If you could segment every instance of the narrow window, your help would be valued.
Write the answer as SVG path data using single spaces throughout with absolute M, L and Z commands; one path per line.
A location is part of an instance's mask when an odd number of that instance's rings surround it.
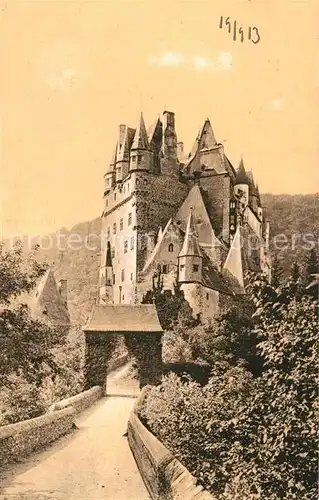
M 183 264 L 180 265 L 180 270 L 184 270 L 185 269 L 185 265 Z
M 125 271 L 123 268 L 121 271 L 121 281 L 123 282 L 125 279 Z
M 131 273 L 130 276 L 131 282 L 133 279 L 133 273 Z
M 147 183 L 147 179 L 143 179 L 145 180 L 143 181 L 145 186 Z
M 111 252 L 111 258 L 113 259 L 115 256 L 115 247 L 112 247 Z
M 114 201 L 116 201 L 116 193 L 114 193 Z
M 128 216 L 128 225 L 131 225 L 132 223 L 132 213 L 129 213 Z
M 106 199 L 105 202 L 105 206 L 108 207 L 108 199 Z
M 168 247 L 168 251 L 171 252 L 173 252 L 174 248 L 172 243 L 170 243 Z
M 116 223 L 113 223 L 113 234 L 116 234 Z
M 136 185 L 140 185 L 138 184 L 140 183 L 138 177 L 136 180 Z
M 107 237 L 109 240 L 110 236 L 110 227 L 108 227 L 107 230 Z
M 131 237 L 131 241 L 130 248 L 132 251 L 134 248 L 134 237 L 135 236 Z
M 123 230 L 123 218 L 121 218 L 120 221 L 120 230 Z
M 194 264 L 193 267 L 193 272 L 198 272 L 199 268 L 199 265 Z
M 165 263 L 162 267 L 162 272 L 163 274 L 167 274 L 168 272 L 168 265 L 166 264 Z
M 210 294 L 206 293 L 206 299 L 209 300 L 209 295 Z
M 143 158 L 143 155 L 142 154 L 138 154 L 138 162 L 141 162 Z
M 115 274 L 113 274 L 113 284 L 115 284 Z
M 124 253 L 127 253 L 128 249 L 128 242 L 126 239 L 124 242 Z

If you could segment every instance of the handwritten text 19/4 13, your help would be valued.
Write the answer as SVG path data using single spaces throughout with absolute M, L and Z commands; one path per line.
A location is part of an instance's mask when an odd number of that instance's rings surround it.
M 253 27 L 249 26 L 249 28 L 244 30 L 243 26 L 237 25 L 237 20 L 231 21 L 230 17 L 227 17 L 224 22 L 224 18 L 225 17 L 221 16 L 219 24 L 219 29 L 224 29 L 222 28 L 228 29 L 228 33 L 231 34 L 232 32 L 233 40 L 235 41 L 239 39 L 242 42 L 244 42 L 244 39 L 250 41 L 254 44 L 256 44 L 260 41 L 260 37 L 259 32 L 257 27 Z

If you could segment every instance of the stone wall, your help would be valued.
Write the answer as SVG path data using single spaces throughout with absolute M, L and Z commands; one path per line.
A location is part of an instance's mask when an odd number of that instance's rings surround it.
M 170 499 L 191 500 L 196 498 L 196 500 L 213 500 L 212 496 L 200 486 L 196 484 L 197 480 L 145 426 L 142 424 L 137 415 L 137 409 L 142 403 L 145 396 L 146 387 L 142 392 L 128 423 L 128 441 L 139 470 L 145 484 L 152 499 Z
M 49 408 L 49 412 L 51 412 L 64 409 L 69 407 L 73 407 L 77 413 L 82 411 L 86 409 L 103 396 L 103 388 L 100 386 L 95 386 L 88 390 L 74 396 L 61 400 L 54 404 Z
M 53 441 L 71 431 L 74 425 L 74 418 L 76 413 L 75 409 L 70 407 L 56 412 L 28 420 L 0 427 L 0 467 L 12 462 L 17 461 L 31 453 L 49 444 Z

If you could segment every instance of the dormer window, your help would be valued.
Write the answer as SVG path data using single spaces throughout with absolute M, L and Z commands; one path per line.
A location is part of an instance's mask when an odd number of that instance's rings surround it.
M 168 251 L 171 252 L 173 252 L 174 248 L 172 243 L 170 243 L 168 247 Z

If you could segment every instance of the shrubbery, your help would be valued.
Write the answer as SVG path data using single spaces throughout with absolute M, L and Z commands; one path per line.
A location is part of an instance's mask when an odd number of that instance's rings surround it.
M 82 331 L 73 328 L 69 333 L 60 328 L 56 328 L 40 321 L 33 319 L 27 306 L 16 303 L 15 299 L 23 292 L 30 292 L 46 269 L 35 261 L 32 253 L 28 259 L 24 258 L 21 246 L 17 245 L 11 252 L 0 252 L 0 425 L 16 422 L 41 415 L 54 402 L 62 398 L 70 396 L 82 390 L 83 382 L 84 341 Z
M 191 380 L 185 384 L 175 375 L 166 376 L 160 386 L 151 388 L 140 414 L 155 434 L 218 499 L 297 499 L 312 500 L 317 498 L 317 454 L 318 444 L 316 432 L 318 373 L 316 355 L 317 325 L 316 304 L 302 286 L 302 280 L 294 277 L 279 289 L 274 289 L 261 277 L 251 277 L 247 290 L 253 309 L 250 331 L 255 338 L 256 354 L 263 359 L 262 374 L 253 376 L 236 355 L 238 342 L 233 343 L 235 350 L 227 361 L 215 356 L 210 382 L 202 388 Z

